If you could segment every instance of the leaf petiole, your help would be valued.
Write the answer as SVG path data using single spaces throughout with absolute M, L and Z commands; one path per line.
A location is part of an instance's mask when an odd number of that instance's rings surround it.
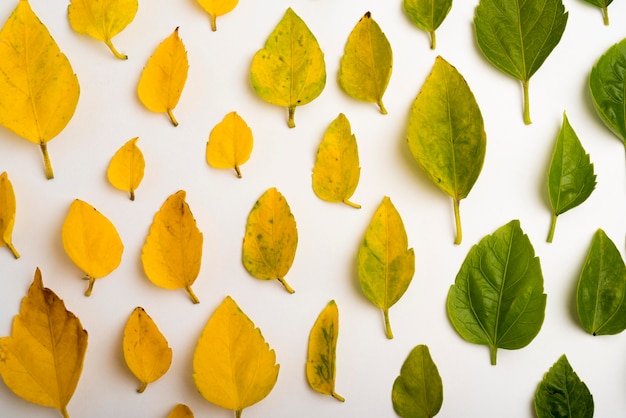
M 217 29 L 216 22 L 216 15 L 212 15 L 210 16 L 211 28 L 214 33 Z
M 380 112 L 384 115 L 388 114 L 388 113 L 382 101 L 382 99 L 379 99 L 377 102 L 378 105 L 380 109 Z
M 497 361 L 497 346 L 491 346 L 490 349 L 491 365 L 495 366 Z
M 87 290 L 86 290 L 84 295 L 87 297 L 91 296 L 95 282 L 95 278 L 92 277 L 88 275 L 83 279 L 89 281 Z
M 341 402 L 345 402 L 345 398 L 338 394 L 333 390 L 331 393 L 331 396 L 336 399 L 340 401 Z
M 173 113 L 172 109 L 167 109 L 167 114 L 169 117 L 172 123 L 175 127 L 178 126 L 178 122 L 173 114 Z
M 242 173 L 241 175 L 240 167 L 237 165 L 235 165 L 234 168 L 236 172 L 236 174 L 238 178 L 242 178 Z
M 295 293 L 295 290 L 292 288 L 290 286 L 284 279 L 283 277 L 280 277 L 276 279 L 284 286 L 284 288 L 291 294 Z
M 198 298 L 193 291 L 191 287 L 192 286 L 185 286 L 185 289 L 189 295 L 193 303 L 196 304 L 200 303 L 200 302 Z
M 389 315 L 389 310 L 387 309 L 383 309 L 384 320 L 385 326 L 385 333 L 388 339 L 393 339 L 393 335 L 390 324 Z
M 359 209 L 361 208 L 361 205 L 358 204 L 350 201 L 351 200 L 345 199 L 344 198 L 343 203 L 349 206 L 354 208 Z
M 40 146 L 44 161 L 45 171 L 46 178 L 49 180 L 54 178 L 54 175 L 49 155 L 47 149 L 47 144 L 44 142 L 40 142 Z
M 555 231 L 556 224 L 557 220 L 557 215 L 553 213 L 551 223 L 547 240 L 548 243 L 552 243 Z
M 294 128 L 295 126 L 294 116 L 295 114 L 295 106 L 289 106 L 288 109 L 288 127 L 290 128 Z
M 525 80 L 522 82 L 524 99 L 523 106 L 523 113 L 524 123 L 527 125 L 532 124 L 532 122 L 530 116 L 529 90 L 529 80 Z
M 12 253 L 15 259 L 21 258 L 20 257 L 20 255 L 16 248 L 15 248 L 11 242 L 5 242 L 6 245 Z
M 436 35 L 434 30 L 429 32 L 431 41 L 430 44 L 431 51 L 436 49 Z
M 119 52 L 112 43 L 110 39 L 109 39 L 105 41 L 105 43 L 109 48 L 116 58 L 117 58 L 121 60 L 127 60 L 128 58 L 128 56 Z
M 603 20 L 605 26 L 609 26 L 609 19 L 608 10 L 608 6 L 605 6 L 602 8 Z
M 454 212 L 456 228 L 456 237 L 454 243 L 454 244 L 458 245 L 461 244 L 462 240 L 462 230 L 460 216 L 460 198 L 455 198 L 454 201 Z
M 144 382 L 141 382 L 141 384 L 139 388 L 137 390 L 138 393 L 143 393 L 147 387 L 148 383 Z

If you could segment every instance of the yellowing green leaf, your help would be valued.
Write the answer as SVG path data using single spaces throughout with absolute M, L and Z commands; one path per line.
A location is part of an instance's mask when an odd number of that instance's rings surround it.
M 168 416 L 168 418 L 194 418 L 194 415 L 192 411 L 187 405 L 181 404 L 177 404 L 172 410 Z
M 379 26 L 371 16 L 369 11 L 359 20 L 348 38 L 340 64 L 339 77 L 339 84 L 346 93 L 356 99 L 371 103 L 377 103 L 382 114 L 388 113 L 383 104 L 382 99 L 391 76 L 392 68 L 392 50 L 389 42 Z
M 342 112 L 328 127 L 319 146 L 312 177 L 312 186 L 315 193 L 320 199 L 331 202 L 342 202 L 359 209 L 360 205 L 353 203 L 349 201 L 359 183 L 360 171 L 358 149 L 355 137 L 351 131 L 350 123 Z
M 58 135 L 65 127 L 72 117 L 77 105 L 80 89 L 77 78 L 67 58 L 61 51 L 47 29 L 34 13 L 27 0 L 21 0 L 5 24 L 0 32 L 0 99 L 0 124 L 18 135 L 40 146 L 43 155 L 46 175 L 49 180 L 54 177 L 47 149 L 47 143 Z
M 6 172 L 3 172 L 0 176 L 0 246 L 7 246 L 17 260 L 20 256 L 18 252 L 12 243 L 12 235 L 16 213 L 16 202 L 13 188 Z
M 77 317 L 66 309 L 62 300 L 51 290 L 43 287 L 41 272 L 37 269 L 31 286 L 22 301 L 19 314 L 15 316 L 10 336 L 0 338 L 0 374 L 6 385 L 18 396 L 31 403 L 57 409 L 65 418 L 69 418 L 67 407 L 77 386 L 81 374 L 88 341 L 88 336 Z
M 77 198 L 71 205 L 62 227 L 62 240 L 65 251 L 72 261 L 86 274 L 85 279 L 90 282 L 84 296 L 90 296 L 96 279 L 105 277 L 118 267 L 121 261 L 124 247 L 120 237 L 114 225 L 91 205 Z
M 203 236 L 197 227 L 196 222 L 185 199 L 186 191 L 180 190 L 167 199 L 156 214 L 143 248 L 141 257 L 144 270 L 148 278 L 156 285 L 169 290 L 185 289 L 194 303 L 199 303 L 198 299 L 191 288 L 199 273 L 201 265 Z
M 70 4 L 68 7 L 68 19 L 73 30 L 81 34 L 86 34 L 97 40 L 104 42 L 115 56 L 120 59 L 127 59 L 126 55 L 119 53 L 112 43 L 111 39 L 125 29 L 134 19 L 138 9 L 138 0 L 70 0 Z
M 284 279 L 294 261 L 298 238 L 295 219 L 285 198 L 276 188 L 269 188 L 256 202 L 248 216 L 242 251 L 242 258 L 244 266 L 249 273 L 257 279 L 268 280 L 278 280 L 290 294 L 295 292 Z
M 133 311 L 127 322 L 124 330 L 123 343 L 124 358 L 128 367 L 141 383 L 141 385 L 137 390 L 140 394 L 145 390 L 148 384 L 157 380 L 167 372 L 171 364 L 172 358 L 172 351 L 167 341 L 158 328 L 150 316 L 141 307 L 137 307 Z
M 239 0 L 198 0 L 198 2 L 202 7 L 206 11 L 210 14 L 211 18 L 211 27 L 213 31 L 217 31 L 216 20 L 217 17 L 226 14 L 234 9 L 237 5 Z
M 239 166 L 248 160 L 252 151 L 253 145 L 253 137 L 252 132 L 246 123 L 237 113 L 233 111 L 226 115 L 223 120 L 214 127 L 207 142 L 206 153 L 206 158 L 209 165 L 216 168 L 234 168 L 239 178 L 242 178 Z
M 135 137 L 124 144 L 114 155 L 111 160 L 107 170 L 107 176 L 110 183 L 116 188 L 130 193 L 130 200 L 135 200 L 135 191 L 141 182 L 143 178 L 145 166 L 145 161 L 142 153 L 136 144 L 139 138 Z
M 429 33 L 431 40 L 430 49 L 436 49 L 436 34 L 435 30 L 441 25 L 450 11 L 452 6 L 452 0 L 403 0 L 403 8 L 414 24 L 421 29 Z
M 173 114 L 173 110 L 178 103 L 187 78 L 188 68 L 188 59 L 184 44 L 179 36 L 177 27 L 171 35 L 162 42 L 158 46 L 144 68 L 140 78 L 137 91 L 139 98 L 146 108 L 156 113 L 167 113 L 174 126 L 179 125 Z
M 274 350 L 270 348 L 259 330 L 232 298 L 226 297 L 208 321 L 198 341 L 193 358 L 193 376 L 196 386 L 203 397 L 210 402 L 223 408 L 235 410 L 237 418 L 241 416 L 242 410 L 262 400 L 271 392 L 278 378 L 279 368 Z
M 338 400 L 343 402 L 344 398 L 339 395 L 335 392 L 336 362 L 336 347 L 338 336 L 339 325 L 338 320 L 338 309 L 334 300 L 331 300 L 320 314 L 317 319 L 311 330 L 309 338 L 306 371 L 307 379 L 311 387 L 316 391 L 323 394 L 331 396 Z
M 251 67 L 251 81 L 254 89 L 263 100 L 278 106 L 287 107 L 289 112 L 288 125 L 291 128 L 295 127 L 294 114 L 296 106 L 306 105 L 320 95 L 326 85 L 326 73 L 324 56 L 316 39 L 304 22 L 290 7 L 289 7 L 281 20 L 267 39 L 264 48 L 258 51 L 254 56 Z

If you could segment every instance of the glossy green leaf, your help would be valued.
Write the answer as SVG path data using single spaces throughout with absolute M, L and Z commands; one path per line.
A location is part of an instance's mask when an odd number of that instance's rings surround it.
M 470 249 L 449 291 L 447 301 L 448 316 L 457 332 L 468 342 L 490 346 L 491 353 L 491 364 L 496 365 L 497 348 L 502 348 L 511 350 L 523 348 L 531 342 L 540 330 L 545 316 L 546 296 L 543 292 L 543 277 L 539 260 L 528 237 L 522 230 L 518 220 L 513 220 L 484 238 Z
M 524 124 L 531 124 L 528 89 L 530 78 L 541 66 L 549 55 L 559 42 L 566 26 L 568 14 L 565 10 L 561 0 L 481 0 L 475 10 L 474 24 L 478 46 L 489 62 L 501 71 L 522 82 L 524 95 Z
M 435 31 L 442 23 L 450 11 L 452 6 L 452 0 L 403 0 L 403 6 L 405 11 L 417 27 L 429 33 L 431 39 L 430 48 L 436 49 L 436 36 Z
M 626 267 L 618 249 L 602 229 L 598 229 L 594 235 L 579 279 L 577 291 L 577 311 L 580 322 L 585 331 L 593 335 L 612 335 L 620 333 L 626 328 Z
M 613 0 L 583 0 L 586 2 L 602 9 L 603 19 L 605 25 L 608 26 L 609 24 L 608 6 L 612 3 Z
M 571 126 L 564 112 L 562 127 L 557 138 L 548 174 L 548 190 L 553 213 L 551 225 L 547 240 L 552 243 L 557 219 L 559 215 L 583 203 L 591 194 L 595 188 L 596 182 L 596 176 L 594 172 L 594 167 L 575 132 Z
M 441 377 L 426 345 L 418 345 L 412 350 L 402 366 L 400 374 L 394 381 L 392 392 L 392 401 L 394 409 L 399 416 L 406 418 L 431 418 L 438 414 L 443 402 L 443 386 Z
M 431 73 L 426 80 L 412 106 L 408 127 L 408 144 L 413 156 L 427 175 L 439 188 L 453 199 L 457 231 L 455 243 L 460 244 L 462 237 L 459 209 L 459 202 L 469 194 L 481 171 L 486 151 L 486 135 L 482 116 L 476 100 L 465 80 L 455 68 L 438 55 Z

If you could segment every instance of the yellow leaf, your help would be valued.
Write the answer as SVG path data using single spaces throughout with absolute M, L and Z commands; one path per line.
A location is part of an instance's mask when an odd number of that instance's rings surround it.
M 320 199 L 331 202 L 342 202 L 356 208 L 361 206 L 349 201 L 358 184 L 360 173 L 358 150 L 355 137 L 351 131 L 350 123 L 342 112 L 327 129 L 318 149 L 312 177 L 312 184 L 314 192 Z
M 290 128 L 295 127 L 294 116 L 295 108 L 308 103 L 315 99 L 324 89 L 326 80 L 326 73 L 324 56 L 316 39 L 304 22 L 292 9 L 289 7 L 281 20 L 267 39 L 264 48 L 258 51 L 254 56 L 251 67 L 251 81 L 254 89 L 262 99 L 272 104 L 288 108 L 289 115 L 288 124 Z
M 234 168 L 239 178 L 242 178 L 239 166 L 244 163 L 249 159 L 253 145 L 253 138 L 251 130 L 242 118 L 235 112 L 229 112 L 220 123 L 215 126 L 210 135 L 206 149 L 206 158 L 209 165 L 216 168 Z
M 3 172 L 0 176 L 0 246 L 7 246 L 17 260 L 20 256 L 18 252 L 12 243 L 12 234 L 16 212 L 16 202 L 13 188 L 6 172 Z
M 346 400 L 335 392 L 336 360 L 336 347 L 339 327 L 338 320 L 338 309 L 334 300 L 331 300 L 320 314 L 317 319 L 311 330 L 309 338 L 306 371 L 307 379 L 311 387 L 316 391 L 325 395 L 329 395 L 342 402 Z
M 197 227 L 196 222 L 185 199 L 186 191 L 180 190 L 167 199 L 156 214 L 143 248 L 141 258 L 146 275 L 156 285 L 169 290 L 185 289 L 194 303 L 199 303 L 198 299 L 191 288 L 199 273 L 201 265 L 203 236 Z
M 339 83 L 344 91 L 353 98 L 370 103 L 377 103 L 382 114 L 388 113 L 383 104 L 382 99 L 390 79 L 392 68 L 392 50 L 389 42 L 379 26 L 371 16 L 369 11 L 359 21 L 349 36 L 344 50 L 344 54 L 340 62 Z
M 241 416 L 242 410 L 262 400 L 271 392 L 278 378 L 279 366 L 276 362 L 276 355 L 262 336 L 261 332 L 239 307 L 232 298 L 227 296 L 208 321 L 200 337 L 194 353 L 193 366 L 195 384 L 202 396 L 210 402 L 223 408 L 235 410 L 237 418 Z
M 190 408 L 186 405 L 182 404 L 177 404 L 172 410 L 168 416 L 167 418 L 194 418 L 194 415 Z
M 167 341 L 158 328 L 150 316 L 140 307 L 136 307 L 127 321 L 124 331 L 123 342 L 124 358 L 128 367 L 141 383 L 141 385 L 137 390 L 140 394 L 145 390 L 148 384 L 157 380 L 167 372 L 171 364 L 172 358 L 172 351 Z
M 178 103 L 187 78 L 188 68 L 187 52 L 179 36 L 177 27 L 171 35 L 162 42 L 158 46 L 144 68 L 138 86 L 138 97 L 148 110 L 159 113 L 167 113 L 175 127 L 179 124 L 172 113 Z
M 213 31 L 217 31 L 216 20 L 217 17 L 226 14 L 234 9 L 238 5 L 238 0 L 198 0 L 199 4 L 203 7 L 203 9 L 209 13 L 211 17 L 211 27 Z
M 80 34 L 86 34 L 96 39 L 105 43 L 116 57 L 120 59 L 127 59 L 126 55 L 119 53 L 110 40 L 127 27 L 134 19 L 138 9 L 138 0 L 71 0 L 68 9 L 68 20 L 73 30 Z
M 20 136 L 40 146 L 44 158 L 45 172 L 48 180 L 54 177 L 47 149 L 47 143 L 59 134 L 65 127 L 72 117 L 76 108 L 80 90 L 77 78 L 67 58 L 61 51 L 47 29 L 33 12 L 27 0 L 21 0 L 5 24 L 0 32 L 0 100 L 0 124 Z
M 86 274 L 85 279 L 90 282 L 84 296 L 90 296 L 92 291 L 95 280 L 106 276 L 116 269 L 120 264 L 124 248 L 122 241 L 114 225 L 91 205 L 76 198 L 71 205 L 62 227 L 62 240 L 65 251 L 72 261 Z
M 242 258 L 246 270 L 257 279 L 268 280 L 278 280 L 290 294 L 295 292 L 284 279 L 294 261 L 298 238 L 295 219 L 285 198 L 276 188 L 270 188 L 260 197 L 253 207 L 248 216 L 245 234 L 243 241 Z
M 15 394 L 29 402 L 59 410 L 64 417 L 68 417 L 67 407 L 76 388 L 82 371 L 84 357 L 89 337 L 77 317 L 66 309 L 62 300 L 51 290 L 43 287 L 40 270 L 37 269 L 31 286 L 22 301 L 19 314 L 15 316 L 10 336 L 0 338 L 0 374 L 5 383 Z
M 135 191 L 141 182 L 143 178 L 145 166 L 145 161 L 142 152 L 136 145 L 138 138 L 135 137 L 124 144 L 113 156 L 108 167 L 107 176 L 110 183 L 116 188 L 130 193 L 130 200 L 135 200 Z

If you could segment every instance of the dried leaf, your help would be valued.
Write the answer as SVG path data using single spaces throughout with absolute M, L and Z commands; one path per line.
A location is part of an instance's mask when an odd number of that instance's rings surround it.
M 228 13 L 234 9 L 237 5 L 239 0 L 198 0 L 198 2 L 202 7 L 205 11 L 209 13 L 211 17 L 211 26 L 213 32 L 217 30 L 216 22 L 216 18 L 223 15 Z
M 111 160 L 107 170 L 107 176 L 110 183 L 117 189 L 129 192 L 131 201 L 135 200 L 135 191 L 141 182 L 143 178 L 145 166 L 145 161 L 142 153 L 136 144 L 139 138 L 135 137 L 124 144 L 114 155 Z
M 7 246 L 17 260 L 20 256 L 20 255 L 12 243 L 12 235 L 16 213 L 16 203 L 14 191 L 11 183 L 6 172 L 3 172 L 0 176 L 0 246 Z
M 181 404 L 177 404 L 172 410 L 168 416 L 167 418 L 194 418 L 194 415 L 192 411 L 187 405 Z
M 253 139 L 252 132 L 246 123 L 237 113 L 233 111 L 226 115 L 222 121 L 214 127 L 207 142 L 206 153 L 206 158 L 209 165 L 216 168 L 234 168 L 239 178 L 241 178 L 240 165 L 245 163 L 249 159 L 253 146 Z

